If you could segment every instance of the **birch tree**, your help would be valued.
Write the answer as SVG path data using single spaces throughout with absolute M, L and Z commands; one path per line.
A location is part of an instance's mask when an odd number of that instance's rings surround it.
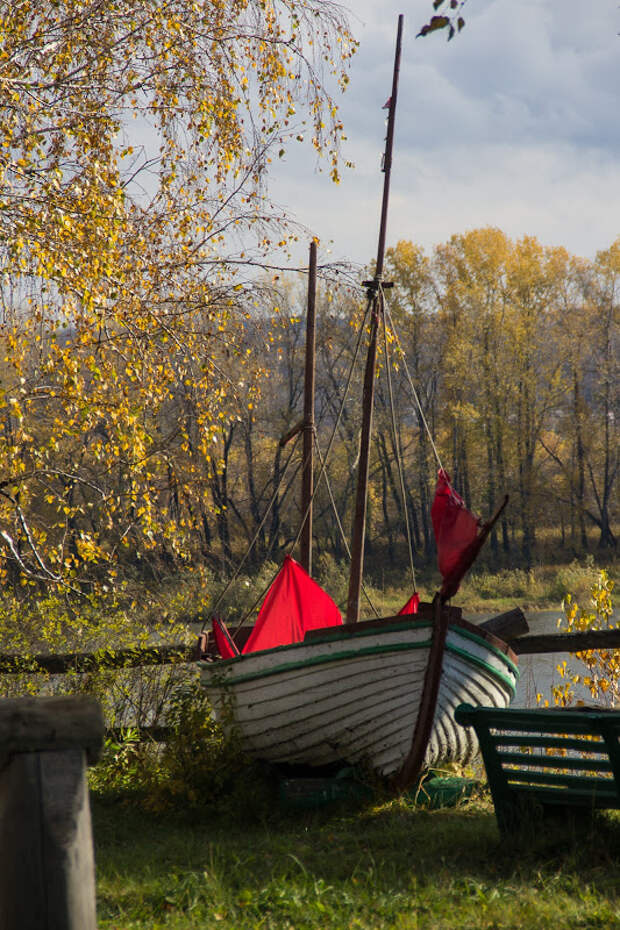
M 332 72 L 334 93 L 347 82 L 346 64 L 355 46 L 337 5 L 317 0 L 150 0 L 141 4 L 128 0 L 20 0 L 0 3 L 0 222 L 2 382 L 0 386 L 0 525 L 2 566 L 22 583 L 79 585 L 97 564 L 113 579 L 119 551 L 134 559 L 163 546 L 174 558 L 188 559 L 196 520 L 204 513 L 209 473 L 218 470 L 220 438 L 238 415 L 235 387 L 226 362 L 234 353 L 242 366 L 247 360 L 247 269 L 264 260 L 265 251 L 284 244 L 292 232 L 268 199 L 268 171 L 290 144 L 311 144 L 338 181 L 341 125 L 335 100 L 327 88 Z

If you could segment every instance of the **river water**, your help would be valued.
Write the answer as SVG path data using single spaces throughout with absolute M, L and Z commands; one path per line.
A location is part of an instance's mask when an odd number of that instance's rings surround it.
M 532 708 L 537 706 L 537 694 L 541 694 L 543 703 L 546 698 L 553 707 L 552 687 L 563 681 L 557 670 L 557 666 L 565 660 L 574 673 L 583 673 L 584 667 L 579 661 L 565 652 L 558 653 L 520 656 L 519 661 L 520 678 L 515 698 L 511 706 Z M 554 611 L 525 611 L 531 635 L 537 635 L 558 632 L 557 623 L 563 612 L 559 609 Z M 588 691 L 575 685 L 574 689 L 576 698 L 584 700 L 588 704 L 596 703 Z M 468 615 L 467 619 L 478 623 L 487 619 L 487 615 Z

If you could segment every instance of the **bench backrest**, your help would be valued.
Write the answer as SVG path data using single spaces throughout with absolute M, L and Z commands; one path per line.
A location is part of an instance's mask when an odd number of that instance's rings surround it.
M 604 807 L 620 807 L 620 711 L 580 709 L 499 709 L 462 704 L 455 712 L 457 722 L 475 727 L 495 804 L 510 800 L 516 794 L 534 794 L 542 803 Z

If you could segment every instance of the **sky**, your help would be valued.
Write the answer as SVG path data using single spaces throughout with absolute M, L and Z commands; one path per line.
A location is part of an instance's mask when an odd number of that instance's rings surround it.
M 319 261 L 347 260 L 365 266 L 376 254 L 383 177 L 380 167 L 386 128 L 383 106 L 390 94 L 398 14 L 405 15 L 387 238 L 387 247 L 404 238 L 431 250 L 454 234 L 489 225 L 498 227 L 514 239 L 533 234 L 544 245 L 563 247 L 587 259 L 611 245 L 620 232 L 620 0 L 468 0 L 464 10 L 466 28 L 449 43 L 443 31 L 422 39 L 414 37 L 432 13 L 432 0 L 411 0 L 407 5 L 389 0 L 350 0 L 352 30 L 361 44 L 350 69 L 350 88 L 339 98 L 347 139 L 342 153 L 356 165 L 343 171 L 340 185 L 331 183 L 327 167 L 320 173 L 313 155 L 294 148 L 278 165 L 271 180 L 271 197 L 320 239 Z M 308 247 L 302 240 L 291 264 L 306 264 Z

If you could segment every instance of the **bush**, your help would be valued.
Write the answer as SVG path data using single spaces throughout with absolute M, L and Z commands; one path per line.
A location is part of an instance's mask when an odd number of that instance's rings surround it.
M 138 803 L 150 810 L 161 811 L 174 808 L 200 809 L 206 807 L 211 815 L 237 816 L 243 819 L 262 813 L 271 794 L 269 773 L 241 754 L 233 727 L 221 727 L 214 717 L 205 693 L 195 673 L 193 678 L 187 681 L 172 694 L 167 709 L 166 720 L 169 731 L 165 743 L 142 738 L 135 728 L 126 728 L 118 738 L 106 740 L 101 760 L 90 772 L 91 788 L 101 795 Z
M 563 683 L 553 687 L 552 694 L 555 704 L 565 706 L 574 702 L 578 705 L 584 702 L 575 699 L 574 686 L 578 684 L 586 688 L 597 702 L 613 707 L 620 705 L 620 649 L 590 650 L 573 654 L 579 664 L 575 670 L 565 661 L 557 667 Z M 564 616 L 558 622 L 558 628 L 563 632 L 569 633 L 615 629 L 617 625 L 613 618 L 612 595 L 614 584 L 609 578 L 606 570 L 601 570 L 591 588 L 589 609 L 580 609 L 576 600 L 569 593 L 563 602 Z
M 464 579 L 459 599 L 476 597 L 481 600 L 518 599 L 540 604 L 550 602 L 561 603 L 569 592 L 575 597 L 582 599 L 587 597 L 598 576 L 599 570 L 595 564 L 593 558 L 590 554 L 583 562 L 576 560 L 565 566 L 541 566 L 529 569 L 504 569 L 496 573 L 484 571 L 473 572 Z
M 346 604 L 348 596 L 349 576 L 349 565 L 345 562 L 339 562 L 329 553 L 323 552 L 313 561 L 315 579 L 337 604 Z
M 554 572 L 555 583 L 552 587 L 551 592 L 552 596 L 562 602 L 566 599 L 577 599 L 583 601 L 590 595 L 600 576 L 600 571 L 594 562 L 593 555 L 588 555 L 583 562 L 574 559 L 569 565 L 560 567 Z

